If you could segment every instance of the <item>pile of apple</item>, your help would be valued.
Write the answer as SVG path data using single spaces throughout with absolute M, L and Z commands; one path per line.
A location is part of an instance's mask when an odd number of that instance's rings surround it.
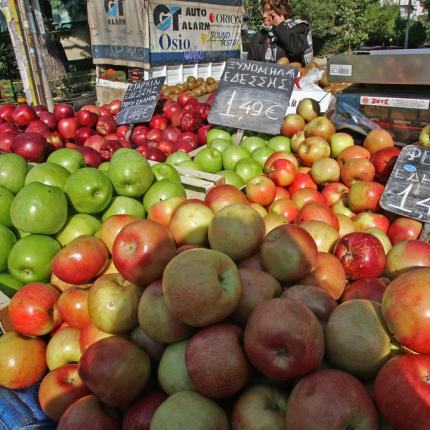
M 86 105 L 75 113 L 71 104 L 58 103 L 51 114 L 42 106 L 32 107 L 25 104 L 16 107 L 10 104 L 0 105 L 0 152 L 13 152 L 22 156 L 28 161 L 39 163 L 45 161 L 49 154 L 59 148 L 64 147 L 77 149 L 83 154 L 87 165 L 96 167 L 105 161 L 109 161 L 113 153 L 121 147 L 135 148 L 149 159 L 163 162 L 167 155 L 175 151 L 190 151 L 201 145 L 206 143 L 205 137 L 208 129 L 207 118 L 213 98 L 209 98 L 205 104 L 185 93 L 178 96 L 178 103 L 164 98 L 160 100 L 156 112 L 148 124 L 136 126 L 128 139 L 128 125 L 117 126 L 115 118 L 121 107 L 121 100 L 115 100 L 100 108 L 93 105 Z
M 166 97 L 175 102 L 180 101 L 180 94 L 188 94 L 189 96 L 197 98 L 209 94 L 213 93 L 217 90 L 219 83 L 217 80 L 212 77 L 209 77 L 205 79 L 201 77 L 197 78 L 193 76 L 189 76 L 186 82 L 173 85 L 164 85 L 162 89 L 162 94 Z

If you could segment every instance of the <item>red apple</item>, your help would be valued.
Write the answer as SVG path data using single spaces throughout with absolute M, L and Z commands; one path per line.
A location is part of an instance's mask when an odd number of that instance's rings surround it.
M 356 158 L 346 162 L 341 169 L 341 176 L 343 183 L 349 187 L 351 187 L 354 182 L 359 181 L 373 181 L 375 174 L 375 169 L 372 163 L 368 160 L 364 158 Z
M 370 131 L 364 140 L 363 147 L 368 150 L 372 154 L 373 154 L 382 149 L 392 147 L 394 146 L 394 142 L 391 134 L 387 131 L 381 128 L 377 128 Z
M 284 159 L 278 159 L 272 163 L 270 168 L 269 177 L 277 186 L 285 187 L 291 184 L 294 180 L 297 170 L 295 166 L 291 161 Z
M 82 153 L 86 166 L 89 167 L 97 168 L 102 162 L 103 161 L 100 155 L 94 148 L 78 145 L 77 146 L 73 148 L 75 149 Z
M 121 108 L 122 102 L 121 100 L 112 100 L 108 105 L 108 109 L 109 113 L 113 116 L 117 115 Z
M 37 133 L 30 132 L 21 133 L 15 136 L 10 148 L 11 151 L 19 155 L 20 155 L 28 161 L 41 163 L 45 160 L 45 156 L 47 147 L 46 139 L 41 135 Z
M 305 120 L 300 115 L 296 114 L 288 114 L 284 119 L 283 123 L 281 127 L 281 134 L 288 137 L 291 137 L 297 132 L 305 129 Z
M 321 193 L 324 198 L 327 205 L 331 207 L 334 203 L 340 199 L 341 197 L 349 192 L 349 188 L 346 185 L 339 182 L 335 182 L 324 186 L 324 187 Z
M 80 334 L 79 341 L 80 345 L 80 349 L 82 353 L 86 351 L 90 346 L 100 340 L 115 335 L 111 333 L 104 332 L 98 329 L 95 325 L 90 322 L 85 327 L 81 329 Z
M 105 141 L 104 137 L 103 137 L 98 134 L 95 134 L 91 136 L 86 139 L 83 146 L 91 148 L 99 152 L 101 147 L 105 142 Z
M 81 109 L 81 110 L 77 112 L 76 117 L 78 121 L 80 127 L 83 127 L 94 128 L 96 124 L 98 119 L 98 115 L 96 113 L 86 110 Z
M 61 148 L 64 146 L 64 142 L 62 137 L 60 133 L 57 131 L 53 131 L 47 139 L 46 139 L 48 144 L 54 148 L 57 149 Z
M 298 190 L 306 187 L 311 188 L 317 190 L 317 184 L 315 183 L 310 175 L 306 173 L 300 173 L 300 172 L 296 174 L 296 175 L 293 182 L 292 183 L 288 188 L 288 192 L 289 192 L 291 196 Z
M 15 106 L 14 105 L 10 103 L 7 103 L 0 106 L 0 118 L 8 122 L 12 122 L 12 113 L 14 112 L 15 108 Z
M 363 278 L 349 284 L 345 290 L 342 296 L 341 300 L 342 302 L 355 299 L 365 299 L 374 301 L 380 303 L 382 302 L 382 298 L 387 286 L 385 282 L 381 279 L 377 278 Z
M 72 118 L 74 116 L 74 112 L 73 107 L 71 104 L 63 103 L 59 103 L 55 105 L 54 110 L 54 115 L 58 121 L 62 119 L 68 118 Z
M 371 161 L 374 165 L 377 179 L 384 184 L 388 181 L 390 175 L 397 159 L 400 154 L 400 148 L 392 146 L 392 147 L 383 148 L 372 154 Z
M 256 203 L 261 205 L 265 207 L 270 205 L 273 201 L 275 197 L 276 193 L 276 185 L 271 179 L 261 175 L 253 178 L 247 182 L 246 187 L 246 195 L 248 199 L 251 203 Z
M 90 104 L 89 105 L 85 105 L 79 110 L 87 110 L 94 113 L 99 116 L 100 114 L 100 108 L 97 107 L 97 106 Z
M 167 119 L 170 120 L 171 120 L 174 114 L 182 109 L 180 104 L 172 102 L 173 103 L 168 103 L 166 102 L 163 107 L 163 112 Z
M 317 202 L 321 204 L 325 204 L 326 200 L 320 192 L 312 188 L 305 187 L 298 190 L 291 196 L 291 199 L 299 210 L 303 208 L 307 203 L 313 202 Z
M 100 135 L 105 136 L 111 133 L 115 133 L 117 126 L 115 121 L 112 116 L 108 115 L 103 115 L 98 118 L 96 125 L 96 130 Z
M 355 231 L 364 231 L 371 228 L 376 228 L 380 230 L 386 234 L 389 226 L 389 221 L 384 215 L 371 212 L 361 212 L 352 218 L 354 223 Z
M 180 128 L 184 131 L 191 131 L 196 132 L 202 125 L 202 120 L 198 112 L 190 110 L 191 111 L 185 111 L 181 114 L 180 119 Z
M 23 128 L 29 125 L 31 121 L 32 121 L 38 118 L 33 108 L 25 104 L 16 107 L 14 111 L 12 113 L 11 118 L 12 120 L 18 127 Z
M 199 145 L 206 145 L 207 141 L 207 136 L 208 132 L 212 126 L 211 124 L 207 124 L 200 127 L 197 132 L 197 136 Z
M 186 200 L 186 198 L 181 196 L 175 196 L 161 201 L 156 203 L 152 205 L 148 213 L 147 218 L 151 220 L 155 221 L 167 228 L 169 227 L 170 221 L 174 211 L 178 206 Z
M 78 120 L 74 117 L 70 118 L 66 118 L 59 120 L 58 125 L 57 127 L 59 132 L 60 132 L 64 139 L 70 140 L 74 139 L 75 134 L 79 127 Z
M 132 222 L 139 220 L 139 218 L 131 215 L 123 214 L 119 214 L 108 217 L 102 224 L 100 231 L 100 239 L 104 242 L 110 253 L 112 253 L 113 244 L 116 238 L 119 233 L 124 227 Z
M 322 221 L 332 226 L 335 230 L 339 231 L 339 223 L 337 218 L 334 213 L 327 205 L 312 201 L 313 202 L 306 203 L 296 216 L 295 221 L 296 224 L 300 224 L 306 221 L 315 220 Z
M 55 131 L 57 127 L 57 122 L 58 122 L 54 114 L 45 111 L 40 113 L 39 118 L 51 131 Z
M 382 194 L 384 190 L 384 186 L 378 182 L 368 181 L 355 181 L 351 186 L 348 196 L 348 204 L 352 211 L 357 212 L 365 211 L 367 210 L 374 211 L 378 210 L 379 206 L 379 201 Z
M 354 280 L 364 278 L 378 277 L 384 270 L 386 258 L 384 249 L 380 241 L 372 234 L 360 232 L 356 232 L 345 235 L 341 238 L 335 248 L 334 254 L 341 262 L 346 274 L 349 279 Z
M 94 130 L 90 128 L 86 127 L 82 127 L 77 129 L 74 135 L 74 139 L 77 144 L 79 144 L 83 145 L 90 137 L 95 135 L 98 136 Z M 81 111 L 84 112 L 86 111 Z
M 57 304 L 58 308 L 63 320 L 72 327 L 80 329 L 84 328 L 90 321 L 87 304 L 88 292 L 88 288 L 82 288 L 75 286 L 77 287 L 72 287 L 62 292 Z
M 294 201 L 289 198 L 281 198 L 276 200 L 269 206 L 268 210 L 269 214 L 275 214 L 282 215 L 289 223 L 293 223 L 295 218 L 298 214 L 299 210 Z
M 167 127 L 168 123 L 168 119 L 163 115 L 154 115 L 151 119 L 149 125 L 151 129 L 156 129 L 163 130 Z
M 236 187 L 232 185 L 228 184 L 221 184 L 223 185 L 218 185 L 212 188 L 206 193 L 205 197 L 205 201 L 209 208 L 215 213 L 216 213 L 225 207 L 237 203 L 242 203 L 246 204 L 247 200 L 246 196 Z
M 121 143 L 119 141 L 115 140 L 116 141 L 110 140 L 106 140 L 101 146 L 99 151 L 101 157 L 103 161 L 110 161 L 110 160 L 115 152 L 123 147 Z
M 369 160 L 371 159 L 371 155 L 369 151 L 361 146 L 355 145 L 354 146 L 348 147 L 341 151 L 342 152 L 338 155 L 337 160 L 342 168 L 345 163 L 353 159 L 359 158 L 363 158 Z
M 0 133 L 0 149 L 4 151 L 8 152 L 11 150 L 11 146 L 15 137 L 17 133 L 15 132 L 2 132 L 4 133 Z
M 154 128 L 150 130 L 149 130 L 146 135 L 147 140 L 159 142 L 161 140 L 162 130 L 158 128 Z
M 400 242 L 404 240 L 414 240 L 418 239 L 422 229 L 422 223 L 419 221 L 404 217 L 398 217 L 389 226 L 387 234 L 392 244 L 395 245 Z

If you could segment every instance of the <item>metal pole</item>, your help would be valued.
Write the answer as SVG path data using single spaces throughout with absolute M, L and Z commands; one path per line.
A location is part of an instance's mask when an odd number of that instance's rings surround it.
M 411 12 L 412 6 L 412 2 L 413 1 L 409 0 L 408 4 L 407 17 L 406 30 L 405 34 L 404 47 L 406 49 L 408 49 L 409 38 L 410 22 Z

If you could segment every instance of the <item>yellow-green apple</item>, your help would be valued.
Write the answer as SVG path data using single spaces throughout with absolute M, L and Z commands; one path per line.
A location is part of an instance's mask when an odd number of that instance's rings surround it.
M 81 329 L 87 325 L 90 321 L 88 310 L 88 296 L 89 288 L 81 288 L 77 286 L 74 286 L 62 292 L 57 303 L 58 309 L 64 322 L 65 322 L 71 327 Z
M 173 258 L 176 253 L 176 248 L 174 240 L 170 232 L 166 228 L 154 221 L 150 220 L 139 220 L 125 226 L 119 233 L 114 243 L 112 252 L 113 262 L 118 270 L 126 279 L 135 284 L 144 286 L 161 277 L 164 269 L 168 262 Z
M 138 317 L 137 312 L 143 288 L 132 283 L 123 278 L 118 272 L 101 276 L 96 280 L 89 290 L 88 297 L 88 311 L 91 322 L 100 330 L 110 333 L 118 334 L 126 332 L 134 328 L 138 323 Z
M 308 122 L 305 127 L 305 136 L 308 137 L 314 136 L 323 138 L 327 141 L 330 139 L 331 135 L 335 133 L 335 129 L 334 125 L 331 120 L 324 116 L 317 116 Z M 329 148 L 330 151 L 330 145 Z
M 359 213 L 352 218 L 355 227 L 355 231 L 363 231 L 372 228 L 376 228 L 380 230 L 386 234 L 389 226 L 389 220 L 382 214 L 364 211 Z
M 274 201 L 270 206 L 268 210 L 269 214 L 273 214 L 282 215 L 289 223 L 293 223 L 296 216 L 299 210 L 293 200 L 289 198 L 281 198 Z
M 214 127 L 216 128 L 212 128 L 208 131 L 207 138 L 207 144 L 210 145 L 214 139 L 223 139 L 231 142 L 231 135 L 225 130 L 218 128 Z
M 330 136 L 331 156 L 336 159 L 339 155 L 345 148 L 350 147 L 354 145 L 354 140 L 350 134 L 343 132 L 336 132 Z
M 52 270 L 58 278 L 67 283 L 75 285 L 84 284 L 91 280 L 103 271 L 107 264 L 109 259 L 108 251 L 102 240 L 93 236 L 86 235 L 78 237 L 69 243 L 59 252 L 56 255 L 52 261 Z
M 101 220 L 104 221 L 108 218 L 113 215 L 122 214 L 126 214 L 135 216 L 138 218 L 143 219 L 145 216 L 145 211 L 143 205 L 137 200 L 133 198 L 122 196 L 115 196 L 111 201 L 105 210 L 102 215 Z
M 384 271 L 386 260 L 385 251 L 380 241 L 372 234 L 361 232 L 353 232 L 342 237 L 336 246 L 333 254 L 341 263 L 348 278 L 352 280 L 368 277 L 378 277 Z
M 265 225 L 263 219 L 256 210 L 242 203 L 238 203 L 226 207 L 215 214 L 209 225 L 208 236 L 210 247 L 215 250 L 223 252 L 236 261 L 246 258 L 257 252 L 265 236 Z
M 241 283 L 238 269 L 232 259 L 221 252 L 214 250 L 196 248 L 182 252 L 172 259 L 164 270 L 162 281 L 164 298 L 169 309 L 173 316 L 189 325 L 199 327 L 209 325 L 224 319 L 233 312 L 240 300 L 241 288 Z
M 4 154 L 0 154 L 0 186 L 4 188 L 14 194 L 18 193 L 18 192 L 24 185 L 25 179 L 27 172 L 27 163 L 24 158 L 19 155 L 10 153 L 6 153 Z
M 85 214 L 76 214 L 69 216 L 66 222 L 61 230 L 57 233 L 55 237 L 62 246 L 66 245 L 78 237 L 84 235 L 91 235 L 93 236 L 100 230 L 101 224 L 100 220 L 95 217 L 91 215 Z
M 162 343 L 171 343 L 179 341 L 190 336 L 193 330 L 181 321 L 172 316 L 166 304 L 163 296 L 161 279 L 158 279 L 147 286 L 144 291 L 140 299 L 137 312 L 139 324 L 146 334 L 156 341 Z
M 180 246 L 185 244 L 204 245 L 208 242 L 208 229 L 214 215 L 212 210 L 202 201 L 196 200 L 185 200 L 176 207 L 171 217 L 168 229 L 172 235 L 177 246 Z
M 123 417 L 122 430 L 134 430 L 138 429 L 145 430 L 149 430 L 153 415 L 158 408 L 168 397 L 165 393 L 160 390 L 152 391 L 146 393 L 133 402 L 127 409 Z
M 304 375 L 316 369 L 322 361 L 324 354 L 324 335 L 320 324 L 317 318 L 311 310 L 301 303 L 285 298 L 276 298 L 265 301 L 257 306 L 249 318 L 244 335 L 244 343 L 246 354 L 253 365 L 261 372 L 270 378 L 283 381 Z
M 282 151 L 291 152 L 291 142 L 289 138 L 285 136 L 278 135 L 271 138 L 267 143 L 267 147 L 271 148 L 272 149 L 276 152 Z
M 266 270 L 277 279 L 282 282 L 291 282 L 296 281 L 304 277 L 314 269 L 316 265 L 317 247 L 312 237 L 307 231 L 297 225 L 283 224 L 271 231 L 264 240 L 260 250 L 263 264 Z
M 66 364 L 79 362 L 81 356 L 80 341 L 80 330 L 72 327 L 64 327 L 58 331 L 53 335 L 48 343 L 46 351 L 46 358 L 48 367 L 51 371 Z
M 373 165 L 369 160 L 362 158 L 357 158 L 348 161 L 342 166 L 341 171 L 341 176 L 343 183 L 349 187 L 351 187 L 354 182 L 359 181 L 373 181 L 375 176 L 375 169 Z
M 104 242 L 110 253 L 112 253 L 113 244 L 120 231 L 127 225 L 140 219 L 136 217 L 131 215 L 114 215 L 105 220 L 102 224 L 100 228 L 100 239 Z
M 65 168 L 57 164 L 47 162 L 45 163 L 39 164 L 32 167 L 26 176 L 25 181 L 25 185 L 35 182 L 39 182 L 48 185 L 57 187 L 63 190 L 66 181 L 70 174 Z
M 344 184 L 339 182 L 335 182 L 330 184 L 325 185 L 321 192 L 321 193 L 325 200 L 325 203 L 330 207 L 337 201 L 341 198 L 341 196 L 348 193 L 349 192 L 349 188 Z
M 320 203 L 315 201 L 312 201 L 305 204 L 299 211 L 296 216 L 295 220 L 295 224 L 301 224 L 306 221 L 317 220 L 322 221 L 330 225 L 337 231 L 339 230 L 339 224 L 336 216 L 332 209 L 325 204 Z
M 246 185 L 246 196 L 250 202 L 259 204 L 265 207 L 270 205 L 273 201 L 275 197 L 276 193 L 276 186 L 274 182 L 269 178 L 265 176 L 261 175 L 250 180 Z
M 6 271 L 7 267 L 9 254 L 12 248 L 16 242 L 16 237 L 12 230 L 3 225 L 0 224 L 0 273 Z
M 365 138 L 363 143 L 363 147 L 368 150 L 372 155 L 381 149 L 394 146 L 394 142 L 392 137 L 390 133 L 384 129 L 378 128 L 370 131 Z
M 185 359 L 186 355 L 186 351 L 189 340 L 179 341 L 168 345 L 163 354 L 159 363 L 158 372 L 158 381 L 163 391 L 169 395 L 182 391 L 194 391 L 194 387 L 187 370 Z
M 304 141 L 306 138 L 304 129 L 296 132 L 291 138 L 291 150 L 295 153 L 297 153 L 300 146 Z
M 168 179 L 173 180 L 177 182 L 180 182 L 180 177 L 176 169 L 172 166 L 166 163 L 158 163 L 151 166 L 154 176 L 154 180 L 157 181 L 164 179 Z
M 331 225 L 327 222 L 315 219 L 306 221 L 300 224 L 313 238 L 317 246 L 318 252 L 332 252 L 336 244 L 339 239 L 339 232 Z
M 15 196 L 12 192 L 1 186 L 0 187 L 0 224 L 9 227 L 13 226 L 11 221 L 10 214 L 10 208 Z
M 78 374 L 78 364 L 67 364 L 51 371 L 45 375 L 40 385 L 38 395 L 39 403 L 42 410 L 52 421 L 58 422 L 65 410 L 76 400 L 91 393 L 89 389 L 84 385 Z
M 121 430 L 121 421 L 119 416 L 116 411 L 110 409 L 100 400 L 94 395 L 86 395 L 74 401 L 66 410 L 61 417 L 57 427 L 58 430 L 65 430 L 71 428 L 78 428 L 82 430 Z
M 157 203 L 168 199 L 172 197 L 186 197 L 186 193 L 185 189 L 182 184 L 170 179 L 165 179 L 158 181 L 154 182 L 146 192 L 143 199 L 143 206 L 147 214 L 152 206 Z
M 187 161 L 191 161 L 191 157 L 188 153 L 181 151 L 176 151 L 178 152 L 174 152 L 167 157 L 165 161 L 165 163 L 166 163 L 172 166 L 177 166 L 182 162 Z
M 297 189 L 291 197 L 291 199 L 299 210 L 303 208 L 307 203 L 312 202 L 317 202 L 322 204 L 326 203 L 325 199 L 321 193 L 315 189 L 308 187 Z
M 314 181 L 319 185 L 324 185 L 328 183 L 338 182 L 340 177 L 340 167 L 338 163 L 335 159 L 327 157 L 318 160 L 313 163 L 311 169 L 311 175 Z
M 225 207 L 235 203 L 242 203 L 246 204 L 248 202 L 246 197 L 238 188 L 233 185 L 227 184 L 222 184 L 214 187 L 209 190 L 206 194 L 204 199 L 209 208 L 211 208 L 214 213 L 216 213 Z
M 305 121 L 303 117 L 297 114 L 288 114 L 284 119 L 283 123 L 282 123 L 280 132 L 282 135 L 290 138 L 297 132 L 305 129 Z
M 430 147 L 430 124 L 428 124 L 420 131 L 419 138 L 419 144 L 422 146 L 427 148 Z
M 390 224 L 387 234 L 393 246 L 400 242 L 404 240 L 414 240 L 418 239 L 422 229 L 422 223 L 419 221 L 404 217 L 399 217 Z
M 289 160 L 285 159 L 279 159 L 274 161 L 271 165 L 269 173 L 269 178 L 278 186 L 285 187 L 291 184 L 294 180 L 297 170 L 296 166 Z
M 341 214 L 351 219 L 356 215 L 349 207 L 348 204 L 348 196 L 345 192 L 345 194 L 342 194 L 340 198 L 331 206 L 332 211 L 337 215 Z
M 201 170 L 210 173 L 214 173 L 214 174 L 218 171 L 222 169 L 223 164 L 222 153 L 214 148 L 212 147 L 206 147 L 199 152 L 195 155 L 194 160 L 200 167 Z
M 312 136 L 306 138 L 301 144 L 297 151 L 298 156 L 302 164 L 305 166 L 311 167 L 315 161 L 325 158 L 330 157 L 330 146 L 327 141 L 327 140 L 322 137 L 318 136 Z
M 391 335 L 385 323 L 382 313 L 381 304 L 365 299 L 354 299 L 341 304 L 332 313 L 325 328 L 326 351 L 329 361 L 335 366 L 357 377 L 365 380 L 374 378 L 385 362 L 400 349 L 396 341 L 391 344 Z
M 11 205 L 10 212 L 11 220 L 15 228 L 30 233 L 51 235 L 57 233 L 64 225 L 66 221 L 68 212 L 67 201 L 65 194 L 61 189 L 56 187 L 34 182 L 23 187 L 16 196 Z
M 247 159 L 251 159 L 251 153 L 245 148 L 241 146 L 233 145 L 227 148 L 222 154 L 223 165 L 224 169 L 229 170 L 235 170 L 235 167 L 239 160 L 247 158 Z
M 193 391 L 182 391 L 172 395 L 164 402 L 159 407 L 154 414 L 151 423 L 151 430 L 161 430 L 169 428 L 217 430 L 230 430 L 230 425 L 227 416 L 223 409 L 214 401 Z
M 305 98 L 300 100 L 297 106 L 296 110 L 297 114 L 301 116 L 306 122 L 308 122 L 319 116 L 321 111 L 319 103 L 315 100 L 311 98 Z
M 284 289 L 281 296 L 301 303 L 309 308 L 321 322 L 326 323 L 333 311 L 337 307 L 337 302 L 326 291 L 319 287 L 300 284 L 298 284 Z
M 237 394 L 247 384 L 251 369 L 242 346 L 243 338 L 243 330 L 238 326 L 227 323 L 222 323 L 203 328 L 191 337 L 186 347 L 186 367 L 195 390 L 207 397 L 217 399 L 227 398 Z
M 112 336 L 96 342 L 92 345 L 83 353 L 80 361 L 79 374 L 83 381 L 96 396 L 105 403 L 110 406 L 121 406 L 126 405 L 135 400 L 144 390 L 150 377 L 150 371 L 151 367 L 149 355 L 133 343 L 118 336 Z
M 154 175 L 148 162 L 144 156 L 134 150 L 125 148 L 115 152 L 110 161 L 108 172 L 108 176 L 117 194 L 120 195 L 130 197 L 138 197 L 143 195 L 148 189 L 152 183 Z
M 341 302 L 357 299 L 365 299 L 373 301 L 373 302 L 382 303 L 383 295 L 387 287 L 387 285 L 382 279 L 378 278 L 363 278 L 349 284 L 345 290 L 341 298 Z
M 107 337 L 114 336 L 114 334 L 110 333 L 104 332 L 98 329 L 94 324 L 90 322 L 90 323 L 80 330 L 80 340 L 79 338 L 81 352 L 83 353 L 86 349 L 94 343 L 98 341 Z
M 340 261 L 332 254 L 318 251 L 315 268 L 312 272 L 301 279 L 299 283 L 320 287 L 326 291 L 337 301 L 343 294 L 347 281 L 345 271 Z
M 62 321 L 57 304 L 60 294 L 56 288 L 49 284 L 44 284 L 39 282 L 35 282 L 26 285 L 19 290 L 10 301 L 9 306 L 9 317 L 12 324 L 16 330 L 24 335 L 31 336 L 39 336 L 44 335 L 50 332 L 59 325 Z
M 45 373 L 47 368 L 45 355 L 46 345 L 44 341 L 38 338 L 24 336 L 14 331 L 10 331 L 0 337 L 0 386 L 11 390 L 29 388 L 39 381 Z
M 281 430 L 285 429 L 285 419 L 288 395 L 274 386 L 260 384 L 252 386 L 242 393 L 234 405 L 231 420 L 232 430 L 259 430 L 263 428 L 274 430 Z
M 430 417 L 426 403 L 421 400 L 429 396 L 429 387 L 425 380 L 423 380 L 423 375 L 427 375 L 430 371 L 430 359 L 428 355 L 403 354 L 392 358 L 385 364 L 376 377 L 374 385 L 375 399 L 378 408 L 381 413 L 390 423 L 395 429 L 425 429 L 430 426 Z
M 47 162 L 53 163 L 61 166 L 67 170 L 71 174 L 84 167 L 85 163 L 83 155 L 78 151 L 74 149 L 68 148 L 61 148 L 48 155 Z
M 230 140 L 220 139 L 214 139 L 211 143 L 207 145 L 210 148 L 212 148 L 222 153 L 229 147 L 233 144 L 231 142 Z
M 337 160 L 342 168 L 345 163 L 353 159 L 359 158 L 363 158 L 369 160 L 371 159 L 371 155 L 369 151 L 361 146 L 357 145 L 353 145 L 353 146 L 345 148 L 346 149 L 342 150 L 340 154 L 338 155 Z
M 420 240 L 405 240 L 394 245 L 387 255 L 386 266 L 386 273 L 389 278 L 393 279 L 403 273 L 411 270 L 430 266 L 430 244 Z
M 362 231 L 366 232 L 364 233 L 369 233 L 374 235 L 374 236 L 378 238 L 383 246 L 386 256 L 391 249 L 392 245 L 386 233 L 380 229 L 378 228 L 368 228 Z
M 288 429 L 311 428 L 317 422 L 319 430 L 339 430 L 349 428 L 360 427 L 372 430 L 378 430 L 378 417 L 376 409 L 368 392 L 363 384 L 353 376 L 340 370 L 332 369 L 327 369 L 315 372 L 302 378 L 295 386 L 288 400 L 286 425 Z M 329 413 L 324 405 L 325 399 L 330 397 L 333 402 L 333 407 Z
M 247 268 L 240 268 L 239 271 L 242 287 L 242 291 L 239 303 L 237 307 L 229 319 L 236 324 L 244 328 L 249 317 L 255 308 L 261 303 L 266 300 L 277 297 L 281 294 L 282 289 L 278 280 L 268 273 L 262 270 Z
M 263 219 L 265 223 L 266 231 L 266 235 L 275 228 L 279 226 L 280 225 L 289 223 L 288 222 L 288 221 L 283 215 L 272 213 L 268 214 L 263 217 Z
M 159 223 L 165 227 L 168 228 L 173 213 L 178 206 L 186 200 L 186 198 L 182 196 L 174 196 L 158 202 L 152 205 L 148 213 L 148 218 Z
M 265 163 L 270 156 L 276 152 L 275 150 L 267 146 L 268 147 L 264 147 L 256 149 L 252 154 L 252 159 L 258 162 L 260 166 L 264 168 Z
M 9 273 L 0 273 L 0 283 L 1 287 L 0 288 L 3 293 L 10 298 L 14 297 L 13 296 L 24 284 L 21 282 L 12 277 Z
M 235 165 L 234 170 L 246 184 L 250 179 L 263 173 L 263 169 L 261 165 L 255 160 L 251 158 L 245 158 L 239 160 Z
M 257 211 L 258 214 L 263 218 L 267 215 L 268 215 L 266 208 L 261 205 L 257 203 L 250 203 L 249 206 L 250 207 Z
M 266 146 L 267 144 L 266 140 L 262 139 L 261 137 L 255 136 L 246 136 L 239 145 L 245 148 L 252 154 L 256 149 L 261 148 Z M 202 150 L 199 154 L 203 152 Z
M 392 146 L 394 147 L 383 148 L 372 154 L 371 161 L 375 167 L 376 177 L 377 179 L 384 184 L 387 183 L 393 168 L 400 153 L 400 148 Z
M 384 190 L 384 186 L 378 182 L 362 180 L 358 180 L 353 183 L 349 191 L 348 198 L 348 203 L 351 210 L 355 212 L 369 211 L 377 211 L 379 208 L 379 201 L 381 197 Z M 388 228 L 388 225 L 385 226 Z
M 350 233 L 355 231 L 355 227 L 353 222 L 352 219 L 347 216 L 343 214 L 336 214 L 339 224 L 339 236 L 342 237 L 346 234 Z

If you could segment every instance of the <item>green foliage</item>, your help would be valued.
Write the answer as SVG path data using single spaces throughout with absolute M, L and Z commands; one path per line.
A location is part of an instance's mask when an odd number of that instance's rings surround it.
M 4 42 L 0 42 L 0 79 L 12 79 L 17 77 L 18 71 L 16 60 L 14 52 L 10 43 Z

